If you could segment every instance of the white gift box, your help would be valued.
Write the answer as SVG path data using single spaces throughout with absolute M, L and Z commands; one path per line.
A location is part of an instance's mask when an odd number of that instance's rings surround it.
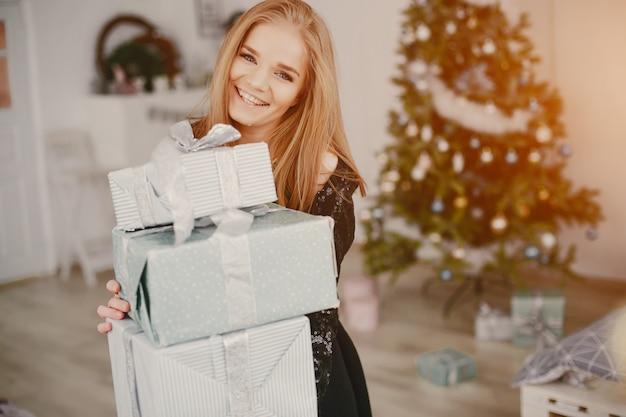
M 112 371 L 118 417 L 189 417 L 282 416 L 317 417 L 317 403 L 309 321 L 305 316 L 299 317 L 163 348 L 155 347 L 132 319 L 110 320 L 114 328 L 108 335 Z
M 183 177 L 184 183 L 193 215 L 195 219 L 216 213 L 226 208 L 242 208 L 277 201 L 273 173 L 268 148 L 265 142 L 227 147 L 220 147 L 187 153 L 181 153 L 179 157 L 181 165 L 179 175 Z M 141 166 L 112 171 L 108 175 L 117 226 L 121 230 L 136 230 L 159 225 L 170 224 L 174 221 L 171 210 L 173 205 L 165 195 L 163 182 L 154 163 L 150 162 Z
M 513 335 L 513 322 L 511 316 L 510 316 L 499 310 L 490 308 L 487 304 L 483 303 L 480 308 L 479 312 L 475 318 L 475 336 L 477 340 L 484 340 L 507 341 L 512 339 Z
M 521 417 L 626 417 L 626 385 L 599 379 L 593 383 L 591 388 L 587 389 L 570 385 L 562 382 L 557 382 L 538 385 L 522 385 L 520 391 Z

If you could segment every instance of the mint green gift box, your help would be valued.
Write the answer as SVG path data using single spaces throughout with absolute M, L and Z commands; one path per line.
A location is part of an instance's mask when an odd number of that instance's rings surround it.
M 474 379 L 476 375 L 476 366 L 474 358 L 464 353 L 452 348 L 446 348 L 438 350 L 427 352 L 417 356 L 416 360 L 418 374 L 429 381 L 441 386 L 452 386 L 462 382 Z
M 154 344 L 161 347 L 260 325 L 339 306 L 336 283 L 337 273 L 333 236 L 334 221 L 331 217 L 317 216 L 272 205 L 269 213 L 255 218 L 248 232 L 236 239 L 223 241 L 218 238 L 215 226 L 195 228 L 185 243 L 175 246 L 173 229 L 168 227 L 130 232 L 113 229 L 114 270 L 122 288 L 120 297 L 129 301 L 131 308 L 130 317 L 137 321 Z
M 516 290 L 513 294 L 511 300 L 511 314 L 513 322 L 513 345 L 520 347 L 528 347 L 548 345 L 562 339 L 565 309 L 565 298 L 562 289 L 551 288 L 551 289 L 536 290 L 530 289 Z

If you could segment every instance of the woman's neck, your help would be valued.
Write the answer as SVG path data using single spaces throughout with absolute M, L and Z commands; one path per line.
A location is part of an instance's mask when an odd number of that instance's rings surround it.
M 255 126 L 247 126 L 239 124 L 235 124 L 234 127 L 241 133 L 241 137 L 237 142 L 242 144 L 249 143 L 256 143 L 264 141 L 267 142 L 271 129 L 266 129 L 261 127 Z

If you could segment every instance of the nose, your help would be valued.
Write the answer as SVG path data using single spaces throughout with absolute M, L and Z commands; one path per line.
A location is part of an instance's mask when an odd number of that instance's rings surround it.
M 258 65 L 248 76 L 248 82 L 250 86 L 259 91 L 265 91 L 268 87 L 268 70 Z

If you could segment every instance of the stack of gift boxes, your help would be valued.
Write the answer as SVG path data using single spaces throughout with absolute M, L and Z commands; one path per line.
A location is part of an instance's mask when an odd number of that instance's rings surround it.
M 332 219 L 291 210 L 273 204 L 276 194 L 268 149 L 265 143 L 228 146 L 218 136 L 228 134 L 232 128 L 224 126 L 199 140 L 193 138 L 188 122 L 180 122 L 154 152 L 151 162 L 143 166 L 111 172 L 109 177 L 118 226 L 113 231 L 115 274 L 122 287 L 120 296 L 131 304 L 131 311 L 125 320 L 110 320 L 113 326 L 108 338 L 118 416 L 147 417 L 241 416 L 265 415 L 318 416 L 309 322 L 305 314 L 338 306 Z M 198 148 L 208 141 L 207 149 Z

